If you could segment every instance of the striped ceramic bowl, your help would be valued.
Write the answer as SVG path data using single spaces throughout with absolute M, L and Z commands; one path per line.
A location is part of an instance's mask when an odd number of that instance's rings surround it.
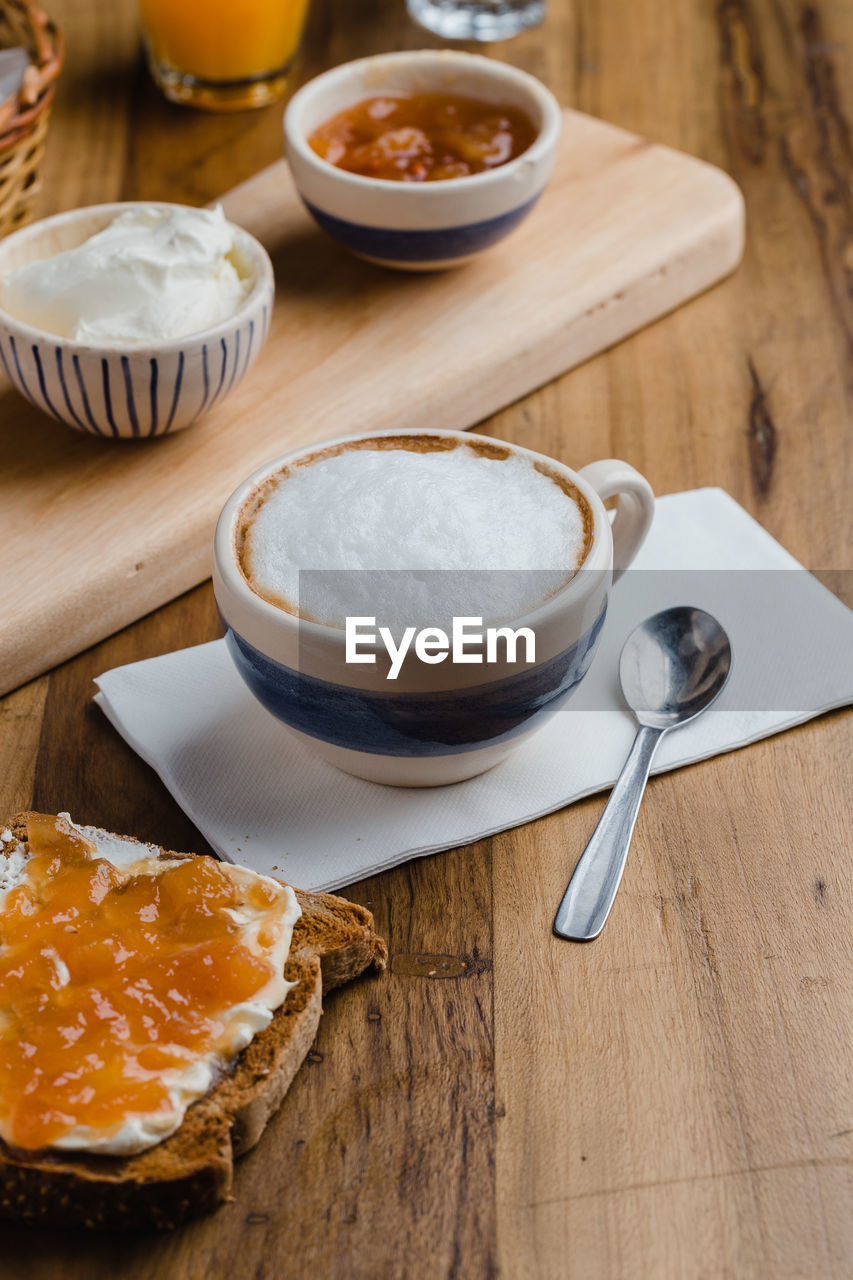
M 254 282 L 247 299 L 235 314 L 214 327 L 155 345 L 109 346 L 78 343 L 29 327 L 0 308 L 0 368 L 16 389 L 37 408 L 76 430 L 107 439 L 148 438 L 173 433 L 192 424 L 224 400 L 256 360 L 265 339 L 271 314 L 274 286 L 273 269 L 265 249 L 248 233 L 234 226 L 239 251 Z M 125 202 L 92 206 L 53 216 L 20 230 L 0 242 L 0 278 L 21 264 L 51 256 L 81 243 L 134 204 Z M 169 208 L 159 202 L 138 202 L 146 207 Z
M 524 219 L 542 194 L 553 168 L 561 124 L 561 111 L 552 94 L 536 78 L 500 61 L 463 52 L 426 50 L 373 56 L 339 66 L 310 81 L 291 99 L 284 116 L 285 145 L 294 181 L 309 212 L 327 233 L 355 254 L 384 265 L 410 270 L 434 270 L 463 264 L 504 237 Z M 340 169 L 318 156 L 306 141 L 313 131 L 331 117 L 372 95 L 415 93 L 449 93 L 521 107 L 536 124 L 539 133 L 530 147 L 516 158 L 490 171 L 455 179 L 421 183 L 389 181 L 359 175 Z

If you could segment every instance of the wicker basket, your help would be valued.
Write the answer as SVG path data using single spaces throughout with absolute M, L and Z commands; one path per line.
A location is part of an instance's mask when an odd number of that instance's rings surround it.
M 63 43 L 60 31 L 39 7 L 28 0 L 0 0 L 0 48 L 27 47 L 31 58 L 20 91 L 0 103 L 0 237 L 21 225 L 29 215 L 38 189 L 37 174 L 44 150 L 50 107 L 63 55 Z

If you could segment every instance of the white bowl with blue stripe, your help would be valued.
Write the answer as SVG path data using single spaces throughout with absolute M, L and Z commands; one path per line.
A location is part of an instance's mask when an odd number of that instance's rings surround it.
M 79 432 L 106 439 L 142 439 L 172 434 L 191 425 L 223 401 L 253 365 L 267 336 L 274 294 L 273 268 L 265 249 L 247 232 L 231 223 L 246 272 L 254 282 L 239 311 L 220 324 L 176 339 L 153 344 L 97 345 L 76 342 L 32 328 L 0 308 L 0 368 L 12 385 L 34 406 Z M 0 278 L 24 263 L 47 258 L 82 243 L 134 206 L 167 210 L 174 205 L 148 201 L 102 204 L 55 215 L 21 229 L 0 242 Z
M 497 60 L 461 52 L 428 50 L 372 56 L 339 66 L 310 81 L 292 97 L 284 116 L 285 146 L 294 181 L 305 206 L 322 229 L 356 255 L 381 264 L 407 270 L 434 270 L 460 265 L 501 240 L 527 216 L 543 192 L 552 172 L 561 125 L 561 111 L 554 97 L 535 77 Z M 375 94 L 402 95 L 408 93 L 448 93 L 517 106 L 526 112 L 538 130 L 531 147 L 505 164 L 479 174 L 433 182 L 404 182 L 361 176 L 339 168 L 314 153 L 307 140 L 315 129 L 340 112 Z

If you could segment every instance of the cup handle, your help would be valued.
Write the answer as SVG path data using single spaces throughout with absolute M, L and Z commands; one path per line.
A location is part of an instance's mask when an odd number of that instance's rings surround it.
M 645 539 L 654 516 L 654 495 L 650 485 L 633 467 L 623 461 L 609 459 L 592 463 L 580 469 L 579 473 L 595 490 L 602 500 L 618 497 L 615 517 L 612 524 L 614 551 L 614 583 L 630 565 Z

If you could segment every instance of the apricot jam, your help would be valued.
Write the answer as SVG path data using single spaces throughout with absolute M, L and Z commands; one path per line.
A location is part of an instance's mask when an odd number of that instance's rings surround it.
M 178 861 L 156 861 L 140 846 L 140 861 L 120 867 L 98 855 L 97 847 L 64 818 L 30 815 L 27 832 L 30 854 L 23 881 L 7 893 L 0 918 L 0 1129 L 8 1144 L 29 1150 L 51 1145 L 81 1125 L 104 1134 L 116 1133 L 131 1117 L 155 1117 L 154 1124 L 177 1126 L 170 1088 L 188 1068 L 215 1055 L 227 1056 L 235 1028 L 231 1017 L 234 1006 L 279 989 L 273 1008 L 286 990 L 280 964 L 255 939 L 259 932 L 274 936 L 291 897 L 288 889 L 205 856 Z
M 518 107 L 445 94 L 417 94 L 402 96 L 371 97 L 337 114 L 314 131 L 307 140 L 314 151 L 325 160 L 349 172 L 378 179 L 413 182 L 446 180 L 472 175 L 500 166 L 525 151 L 535 139 L 537 131 L 529 117 Z

